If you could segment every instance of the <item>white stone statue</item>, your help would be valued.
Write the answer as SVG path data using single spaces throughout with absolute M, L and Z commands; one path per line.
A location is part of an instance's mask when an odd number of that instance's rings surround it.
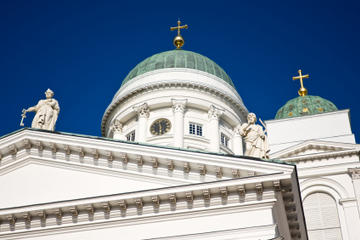
M 23 118 L 25 118 L 26 111 L 27 112 L 36 112 L 36 113 L 33 119 L 31 127 L 34 128 L 44 129 L 47 130 L 54 131 L 56 122 L 57 120 L 60 109 L 58 102 L 53 98 L 54 94 L 53 90 L 47 89 L 46 93 L 45 91 L 46 98 L 39 101 L 37 105 L 29 108 L 25 110 L 23 110 Z
M 256 115 L 253 113 L 249 113 L 247 117 L 248 121 L 247 123 L 242 124 L 239 130 L 240 134 L 244 139 L 246 147 L 245 154 L 247 156 L 249 156 L 268 159 L 268 154 L 269 150 L 268 146 L 267 137 L 264 132 L 262 126 L 255 124 L 257 119 L 256 120 Z

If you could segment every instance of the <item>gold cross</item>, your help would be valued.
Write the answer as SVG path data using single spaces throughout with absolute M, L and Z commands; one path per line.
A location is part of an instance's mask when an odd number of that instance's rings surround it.
M 307 91 L 308 92 L 306 88 L 304 88 L 303 81 L 303 79 L 308 78 L 309 78 L 309 74 L 303 75 L 302 76 L 302 72 L 300 69 L 298 70 L 299 76 L 295 76 L 294 75 L 293 80 L 300 80 L 301 87 L 299 91 L 298 90 L 298 94 L 301 96 L 303 96 L 307 95 Z
M 181 22 L 179 19 L 177 22 L 178 26 L 176 27 L 170 27 L 170 29 L 171 31 L 176 30 L 178 30 L 178 36 L 180 36 L 180 29 L 187 29 L 188 27 L 188 25 L 186 24 L 182 26 L 181 27 Z

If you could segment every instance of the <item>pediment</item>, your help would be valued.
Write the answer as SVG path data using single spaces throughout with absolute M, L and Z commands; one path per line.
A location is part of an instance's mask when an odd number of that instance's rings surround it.
M 359 145 L 355 144 L 343 143 L 313 140 L 309 140 L 289 147 L 281 150 L 277 152 L 270 154 L 270 158 L 282 159 L 283 158 L 289 158 L 303 156 L 318 154 L 324 154 L 339 153 L 359 149 Z

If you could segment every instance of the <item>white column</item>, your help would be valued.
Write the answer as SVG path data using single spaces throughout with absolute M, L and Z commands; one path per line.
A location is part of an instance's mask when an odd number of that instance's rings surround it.
M 148 103 L 143 103 L 143 104 L 133 107 L 134 111 L 137 113 L 138 117 L 138 130 L 137 134 L 135 131 L 135 137 L 137 142 L 145 142 L 146 140 L 147 123 L 148 117 L 149 119 L 150 110 L 147 104 Z
M 222 115 L 224 111 L 221 109 L 217 108 L 213 105 L 211 105 L 209 110 L 208 113 L 209 121 L 209 125 L 207 129 L 207 133 L 209 137 L 210 141 L 210 146 L 209 150 L 213 152 L 219 152 L 220 150 L 220 142 L 219 123 L 219 119 L 221 115 Z
M 173 108 L 174 116 L 174 127 L 173 125 L 174 133 L 174 146 L 176 147 L 183 148 L 184 144 L 184 114 L 187 101 L 186 99 L 172 99 Z
M 111 124 L 110 129 L 113 133 L 113 139 L 122 140 L 126 140 L 126 138 L 123 133 L 122 128 L 123 130 L 123 124 L 119 121 L 121 120 L 115 119 Z
M 233 149 L 232 149 L 235 155 L 243 155 L 243 145 L 242 138 L 240 134 L 240 125 L 235 128 L 233 138 Z
M 357 207 L 357 203 L 356 199 L 352 198 L 350 199 L 340 199 L 340 204 L 343 206 L 346 224 L 347 229 L 349 237 L 349 240 L 358 240 L 360 235 L 360 227 L 359 229 L 360 224 L 360 220 L 358 211 Z
M 360 217 L 360 168 L 349 168 L 348 171 L 352 179 L 353 186 L 355 194 L 355 196 L 357 200 L 357 206 L 359 215 Z

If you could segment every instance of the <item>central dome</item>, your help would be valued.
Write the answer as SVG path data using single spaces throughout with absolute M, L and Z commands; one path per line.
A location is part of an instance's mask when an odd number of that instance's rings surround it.
M 129 81 L 134 78 L 145 73 L 159 69 L 172 68 L 185 68 L 194 69 L 208 73 L 218 77 L 223 80 L 227 83 L 234 87 L 233 82 L 223 69 L 212 60 L 200 54 L 193 52 L 179 49 L 159 53 L 147 58 L 141 62 L 133 69 L 130 72 L 122 82 L 122 86 Z

